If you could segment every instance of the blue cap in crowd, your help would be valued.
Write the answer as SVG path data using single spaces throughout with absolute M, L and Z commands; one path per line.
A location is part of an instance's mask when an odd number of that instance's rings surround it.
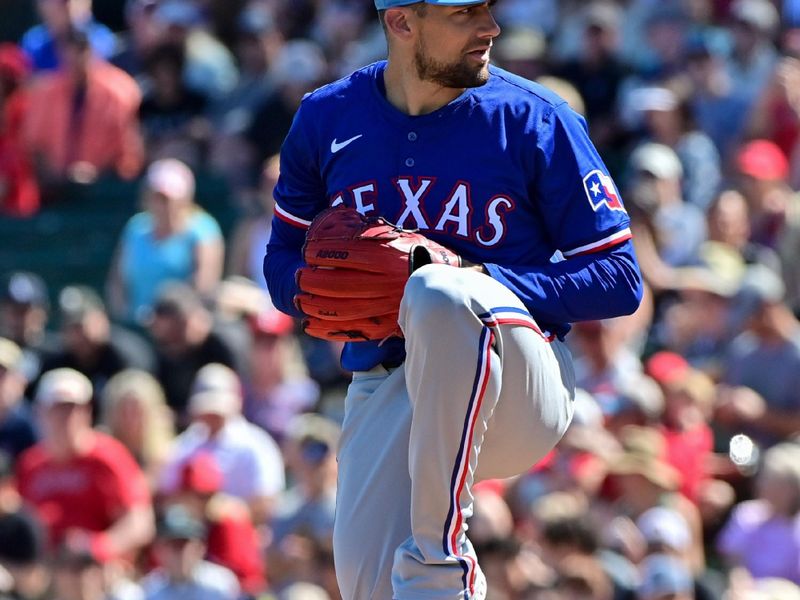
M 418 3 L 422 1 L 428 4 L 436 5 L 451 6 L 481 4 L 487 1 L 485 0 L 375 0 L 375 7 L 379 10 L 402 6 L 405 6 Z

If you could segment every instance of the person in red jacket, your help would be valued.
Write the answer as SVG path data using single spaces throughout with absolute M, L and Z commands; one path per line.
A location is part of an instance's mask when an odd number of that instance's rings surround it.
M 92 385 L 86 377 L 73 369 L 61 368 L 43 374 L 34 399 L 42 417 L 44 439 L 20 455 L 17 467 L 17 485 L 22 498 L 37 511 L 47 530 L 51 549 L 66 546 L 72 550 L 89 552 L 101 561 L 130 556 L 149 542 L 154 534 L 154 519 L 151 499 L 146 478 L 127 449 L 117 440 L 92 428 L 89 404 L 92 396 Z

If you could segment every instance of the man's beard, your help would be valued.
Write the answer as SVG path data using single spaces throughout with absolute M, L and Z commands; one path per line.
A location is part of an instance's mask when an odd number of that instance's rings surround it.
M 418 77 L 424 81 L 430 81 L 444 87 L 457 89 L 479 87 L 487 83 L 489 76 L 488 65 L 483 64 L 475 65 L 470 64 L 464 55 L 460 62 L 446 63 L 438 62 L 428 54 L 424 43 L 420 39 L 415 52 L 414 61 Z

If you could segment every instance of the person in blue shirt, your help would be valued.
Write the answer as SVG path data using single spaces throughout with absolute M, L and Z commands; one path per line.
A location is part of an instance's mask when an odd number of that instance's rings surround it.
M 342 367 L 353 372 L 338 451 L 339 473 L 334 549 L 338 581 L 345 599 L 486 598 L 486 583 L 466 533 L 473 505 L 472 486 L 483 479 L 511 477 L 525 471 L 553 447 L 571 422 L 574 381 L 571 359 L 563 341 L 573 321 L 604 319 L 635 312 L 642 296 L 642 281 L 630 239 L 629 218 L 616 187 L 587 134 L 586 124 L 560 97 L 541 86 L 490 65 L 492 44 L 501 31 L 492 15 L 492 2 L 477 0 L 375 0 L 388 39 L 389 57 L 305 96 L 283 146 L 272 232 L 264 263 L 265 278 L 276 307 L 301 318 L 292 300 L 298 292 L 295 273 L 303 264 L 301 251 L 306 231 L 318 213 L 331 206 L 344 205 L 419 232 L 460 254 L 468 268 L 431 264 L 412 273 L 405 287 L 398 322 L 404 337 L 345 344 Z
M 203 296 L 210 296 L 216 289 L 221 277 L 224 259 L 223 237 L 218 222 L 195 202 L 195 181 L 193 173 L 185 163 L 173 158 L 156 160 L 147 169 L 143 191 L 145 210 L 131 217 L 122 231 L 109 277 L 109 299 L 112 310 L 118 318 L 133 324 L 143 325 L 148 319 L 152 308 L 162 288 L 172 282 L 182 282 L 189 285 Z
M 108 27 L 94 20 L 92 13 L 92 0 L 37 0 L 36 7 L 42 23 L 34 26 L 23 35 L 20 45 L 29 57 L 35 71 L 47 71 L 56 69 L 60 64 L 60 39 L 72 28 L 77 28 L 85 33 L 95 56 L 109 60 L 117 50 L 116 36 Z

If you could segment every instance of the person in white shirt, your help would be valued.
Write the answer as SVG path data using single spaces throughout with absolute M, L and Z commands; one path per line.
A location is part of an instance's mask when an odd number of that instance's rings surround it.
M 189 410 L 192 420 L 190 427 L 176 439 L 174 450 L 163 471 L 159 484 L 159 490 L 170 495 L 178 489 L 182 466 L 199 452 L 208 452 L 214 456 L 224 474 L 222 491 L 246 501 L 251 511 L 255 524 L 266 523 L 270 518 L 275 497 L 285 489 L 284 463 L 278 445 L 265 431 L 245 420 L 241 413 L 242 402 L 241 383 L 235 372 L 224 365 L 213 363 L 204 367 L 197 373 L 189 401 Z

